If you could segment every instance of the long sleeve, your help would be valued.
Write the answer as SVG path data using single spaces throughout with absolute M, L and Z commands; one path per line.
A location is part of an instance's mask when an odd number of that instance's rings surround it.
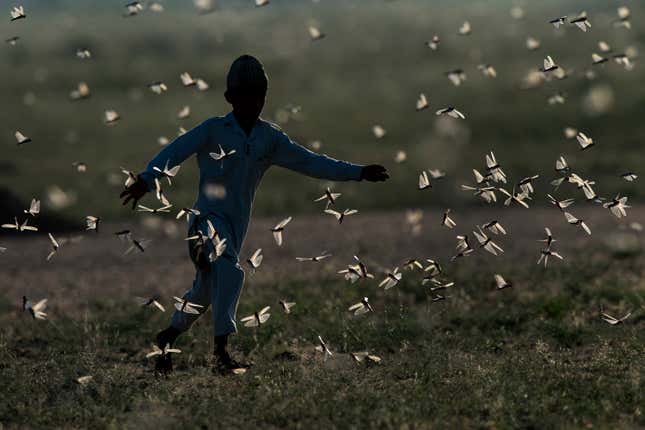
M 168 169 L 180 164 L 190 156 L 198 151 L 199 147 L 207 142 L 209 134 L 209 121 L 207 120 L 184 134 L 178 137 L 158 153 L 148 164 L 146 168 L 140 175 L 147 183 L 149 190 L 155 189 L 154 179 L 162 176 L 159 171 L 154 170 L 154 166 L 162 170 L 168 165 Z
M 327 156 L 315 153 L 292 141 L 285 133 L 276 131 L 277 135 L 274 151 L 272 157 L 271 163 L 315 178 L 336 181 L 360 181 L 362 166 L 334 159 Z

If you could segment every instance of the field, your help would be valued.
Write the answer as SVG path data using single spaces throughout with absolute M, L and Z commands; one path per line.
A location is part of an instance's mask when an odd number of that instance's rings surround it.
M 529 224 L 520 209 L 455 212 L 456 231 L 439 227 L 440 212 L 425 212 L 421 236 L 411 236 L 403 212 L 375 213 L 347 220 L 341 227 L 321 216 L 297 216 L 286 231 L 284 247 L 277 249 L 268 229 L 276 220 L 260 218 L 253 222 L 243 257 L 262 246 L 267 259 L 256 273 L 248 272 L 238 315 L 242 317 L 270 304 L 271 319 L 257 330 L 242 327 L 233 341 L 236 353 L 256 363 L 245 375 L 222 377 L 210 372 L 209 357 L 212 346 L 210 315 L 206 315 L 179 341 L 176 373 L 167 378 L 153 376 L 153 363 L 144 357 L 156 332 L 166 324 L 170 314 L 138 307 L 133 296 L 159 293 L 165 306 L 189 285 L 194 269 L 185 254 L 181 231 L 172 236 L 144 230 L 154 244 L 146 253 L 123 257 L 124 245 L 109 233 L 124 226 L 108 225 L 99 235 L 85 233 L 81 242 L 64 245 L 49 263 L 44 262 L 48 244 L 45 237 L 3 240 L 8 250 L 0 261 L 4 287 L 0 307 L 0 354 L 3 400 L 0 404 L 0 421 L 7 427 L 140 428 L 207 427 L 320 428 L 638 428 L 644 426 L 645 284 L 641 234 L 620 228 L 604 211 L 588 208 L 592 237 L 564 224 L 557 210 L 533 210 Z M 444 292 L 447 300 L 433 303 L 427 286 L 421 286 L 422 273 L 405 272 L 401 284 L 387 291 L 377 287 L 382 271 L 413 257 L 438 259 L 444 266 L 446 280 L 455 280 L 456 286 Z M 449 264 L 455 234 L 467 232 L 468 226 L 497 217 L 510 234 L 498 240 L 506 252 L 498 258 L 481 251 Z M 536 265 L 543 225 L 551 225 L 564 261 L 551 261 L 547 270 Z M 364 260 L 377 279 L 352 286 L 335 272 L 350 262 L 355 252 Z M 21 294 L 34 298 L 49 297 L 49 321 L 34 321 L 19 309 Z M 368 295 L 375 312 L 355 318 L 346 308 Z M 381 357 L 380 365 L 355 364 L 349 352 L 368 351 Z M 624 325 L 611 326 L 600 320 L 600 308 L 615 316 L 634 312 Z M 335 355 L 325 361 L 314 348 L 318 334 L 327 341 Z M 294 257 L 315 255 L 325 249 L 334 255 L 320 263 L 297 263 Z M 496 292 L 492 274 L 500 273 L 515 286 Z M 297 302 L 292 314 L 284 314 L 277 303 L 281 298 Z M 91 375 L 93 379 L 83 387 L 75 382 L 75 377 Z M 633 209 L 632 220 L 643 220 L 645 208 Z
M 189 0 L 163 0 L 164 13 L 149 10 L 125 19 L 123 3 L 100 0 L 24 0 L 27 19 L 0 19 L 1 38 L 20 37 L 0 47 L 0 224 L 23 218 L 32 198 L 43 200 L 36 233 L 0 232 L 0 428 L 491 428 L 581 428 L 620 429 L 645 428 L 645 280 L 643 178 L 629 182 L 620 176 L 645 165 L 645 90 L 641 60 L 645 39 L 645 4 L 629 1 L 632 29 L 615 26 L 618 3 L 604 0 L 297 0 L 272 0 L 267 7 L 255 8 L 252 0 L 220 0 L 212 13 L 199 13 Z M 242 327 L 232 341 L 235 354 L 255 362 L 247 374 L 223 377 L 212 373 L 210 312 L 178 340 L 175 373 L 165 378 L 153 374 L 153 362 L 145 357 L 157 332 L 168 324 L 173 297 L 189 289 L 195 272 L 186 254 L 185 225 L 173 216 L 195 200 L 198 175 L 195 159 L 188 159 L 166 191 L 173 205 L 171 214 L 148 216 L 122 207 L 118 198 L 125 181 L 121 166 L 138 173 L 160 148 L 159 137 L 171 140 L 181 132 L 231 109 L 222 96 L 230 62 L 246 52 L 260 57 L 271 80 L 263 118 L 274 121 L 296 141 L 332 156 L 363 164 L 384 164 L 392 177 L 387 183 L 329 183 L 272 167 L 257 193 L 248 239 L 239 258 L 243 262 L 258 247 L 264 250 L 265 260 L 257 272 L 248 268 L 238 318 L 271 305 L 269 322 L 257 329 Z M 498 202 L 489 206 L 459 185 L 474 183 L 472 169 L 486 170 L 484 156 L 492 150 L 508 176 L 507 190 L 529 175 L 538 175 L 528 210 Z M 439 260 L 445 269 L 440 279 L 455 285 L 437 295 L 421 282 L 425 273 L 404 269 L 402 281 L 388 291 L 377 286 L 386 273 L 411 258 Z M 560 156 L 606 200 L 585 203 L 581 192 L 569 183 L 553 188 L 555 160 Z M 506 251 L 496 258 L 477 246 L 471 231 L 496 218 L 509 232 L 492 238 Z M 340 206 L 359 210 L 339 225 L 314 201 L 328 186 L 343 194 Z M 572 225 L 546 199 L 547 193 L 576 200 L 570 211 L 590 225 L 592 236 Z M 376 277 L 352 285 L 338 274 L 356 254 Z M 548 269 L 537 265 L 546 226 L 552 230 L 564 260 L 551 259 Z M 586 33 L 569 24 L 557 30 L 547 20 L 564 15 L 575 16 L 586 9 L 592 26 Z M 124 255 L 127 245 L 112 233 L 125 229 L 152 242 L 145 251 Z M 34 320 L 20 307 L 23 294 L 35 301 L 47 297 L 47 320 Z M 600 204 L 619 194 L 629 198 L 626 218 L 618 219 Z M 538 70 L 548 54 L 567 72 L 567 79 L 545 78 Z M 469 234 L 476 253 L 451 262 L 458 234 Z M 429 189 L 417 190 L 420 171 L 433 168 L 447 173 Z M 563 132 L 569 126 L 590 135 L 596 145 L 584 151 Z M 286 216 L 295 217 L 285 230 L 285 246 L 276 247 L 269 229 Z M 183 87 L 179 76 L 185 71 L 211 85 L 206 92 Z M 141 307 L 134 297 L 159 294 L 167 312 Z M 354 317 L 347 308 L 368 296 L 374 312 Z M 601 40 L 610 44 L 609 62 L 591 65 Z M 91 97 L 73 102 L 69 94 L 83 81 L 90 87 Z M 467 116 L 463 120 L 434 115 L 445 106 L 455 106 Z M 379 363 L 355 362 L 351 353 L 367 351 L 381 358 Z M 461 68 L 468 78 L 458 86 L 452 85 L 445 72 Z M 87 215 L 101 217 L 101 232 L 84 231 Z M 295 261 L 325 251 L 334 255 L 318 264 Z M 603 311 L 619 318 L 632 312 L 623 324 L 609 325 L 600 318 Z M 118 123 L 108 126 L 102 119 L 109 108 L 122 115 Z M 447 207 L 458 226 L 451 231 L 440 224 Z M 315 350 L 320 335 L 334 354 L 327 358 Z M 497 291 L 493 275 L 500 274 L 514 286 Z M 62 245 L 49 262 L 50 231 Z M 488 63 L 498 71 L 495 79 L 484 76 L 478 66 Z M 418 232 L 408 219 L 414 209 L 423 213 Z M 326 37 L 312 42 L 307 29 L 317 25 Z M 293 312 L 285 315 L 278 303 L 283 299 L 296 302 Z M 147 87 L 158 80 L 169 88 L 158 96 Z M 612 55 L 627 54 L 633 69 L 616 63 Z M 418 113 L 414 107 L 422 92 L 430 107 Z M 436 33 L 442 39 L 436 52 L 425 45 Z M 473 25 L 469 37 L 457 33 L 466 19 Z M 16 129 L 33 140 L 16 146 Z M 527 49 L 528 36 L 540 40 L 539 50 Z M 90 49 L 91 60 L 76 57 L 80 48 Z M 520 4 L 525 15 L 521 20 L 509 12 Z M 376 124 L 387 130 L 381 139 L 372 132 Z M 177 117 L 184 105 L 191 107 L 188 118 Z M 564 104 L 549 104 L 554 95 L 563 96 Z M 154 196 L 140 202 L 156 208 Z M 544 80 L 527 86 L 529 75 Z

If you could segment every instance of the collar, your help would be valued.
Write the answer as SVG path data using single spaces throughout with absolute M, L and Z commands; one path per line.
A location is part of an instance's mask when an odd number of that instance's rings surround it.
M 232 128 L 236 133 L 241 135 L 246 139 L 252 139 L 256 136 L 256 131 L 262 122 L 262 118 L 258 118 L 258 119 L 253 127 L 249 136 L 246 135 L 246 134 L 239 124 L 233 112 L 231 110 L 224 118 L 224 124 L 227 126 Z

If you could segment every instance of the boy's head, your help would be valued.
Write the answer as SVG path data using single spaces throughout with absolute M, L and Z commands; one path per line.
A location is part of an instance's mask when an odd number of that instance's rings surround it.
M 226 100 L 231 104 L 236 114 L 246 120 L 253 121 L 257 120 L 264 106 L 268 85 L 268 79 L 263 67 L 259 60 L 252 56 L 248 55 L 243 55 L 238 58 L 232 63 L 227 76 L 227 89 L 225 93 Z

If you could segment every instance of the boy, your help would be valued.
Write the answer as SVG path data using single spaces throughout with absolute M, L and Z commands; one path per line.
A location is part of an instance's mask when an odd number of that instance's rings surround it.
M 223 254 L 212 262 L 208 257 L 214 244 L 209 240 L 201 246 L 190 243 L 190 256 L 198 269 L 191 289 L 185 293 L 184 299 L 204 307 L 197 308 L 202 314 L 211 304 L 214 330 L 214 367 L 222 373 L 246 366 L 235 361 L 227 351 L 228 336 L 236 331 L 236 310 L 245 275 L 238 262 L 238 255 L 245 237 L 255 191 L 265 171 L 272 165 L 278 165 L 312 177 L 336 181 L 384 181 L 389 178 L 385 168 L 378 165 L 361 166 L 316 154 L 293 142 L 276 126 L 259 118 L 264 105 L 268 86 L 268 79 L 261 63 L 252 56 L 244 55 L 234 61 L 227 76 L 226 100 L 232 105 L 233 111 L 225 116 L 212 118 L 179 137 L 161 151 L 138 177 L 136 182 L 122 192 L 123 206 L 131 200 L 133 209 L 145 193 L 155 189 L 155 180 L 160 178 L 165 167 L 173 168 L 195 153 L 200 171 L 200 188 L 195 206 L 196 212 L 190 216 L 189 235 L 208 231 L 207 221 L 214 226 L 220 239 L 226 239 L 226 248 Z M 156 343 L 161 348 L 172 343 L 201 315 L 175 311 L 169 327 L 157 334 Z M 155 370 L 162 372 L 172 372 L 172 364 L 169 354 L 159 356 Z M 207 192 L 214 187 L 219 187 L 220 193 Z M 231 155 L 214 157 L 210 153 Z

